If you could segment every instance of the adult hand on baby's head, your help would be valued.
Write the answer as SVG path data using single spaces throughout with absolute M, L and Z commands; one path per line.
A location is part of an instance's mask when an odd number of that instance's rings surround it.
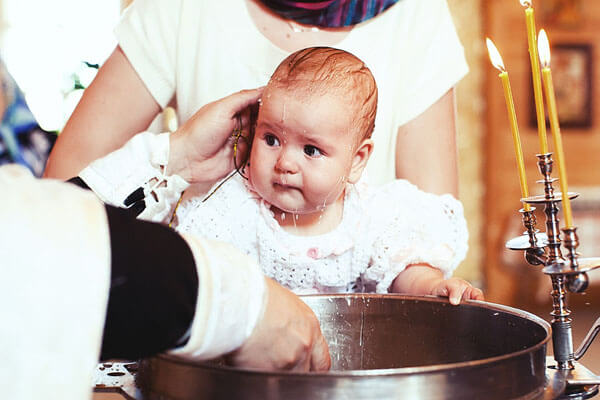
M 460 304 L 460 300 L 484 300 L 483 292 L 479 289 L 474 287 L 468 282 L 459 278 L 448 278 L 450 279 L 440 280 L 432 289 L 431 294 L 434 295 L 448 297 L 451 304 L 456 305 Z
M 237 115 L 242 116 L 242 130 L 246 136 L 250 126 L 249 107 L 257 103 L 263 92 L 263 88 L 244 90 L 203 106 L 170 137 L 170 149 L 168 169 L 168 173 L 180 175 L 190 183 L 194 184 L 203 183 L 209 187 L 234 169 L 232 136 L 234 129 L 239 129 Z M 240 140 L 240 144 L 244 141 Z
M 268 369 L 280 369 L 296 371 L 325 371 L 330 368 L 331 362 L 327 343 L 322 335 L 318 321 L 310 308 L 299 298 L 288 290 L 271 280 L 267 279 L 268 294 L 267 303 L 263 317 L 258 323 L 251 336 L 243 346 L 230 355 L 229 359 L 234 365 L 253 368 Z

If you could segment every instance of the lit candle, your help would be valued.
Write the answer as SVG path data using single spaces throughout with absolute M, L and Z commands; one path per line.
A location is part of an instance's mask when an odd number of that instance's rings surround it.
M 547 36 L 543 28 L 539 34 L 538 42 L 540 59 L 542 67 L 542 77 L 549 117 L 551 130 L 553 138 L 554 150 L 557 160 L 559 175 L 559 181 L 562 194 L 563 210 L 566 228 L 572 228 L 572 214 L 570 200 L 568 196 L 568 187 L 565 162 L 556 104 L 555 96 L 550 66 L 550 48 Z
M 521 195 L 524 198 L 529 196 L 524 164 L 523 155 L 514 104 L 509 78 L 501 57 L 497 49 L 491 40 L 487 37 L 486 42 L 490 59 L 493 65 L 500 71 L 499 76 L 503 85 L 505 100 L 507 108 L 513 141 L 517 164 L 520 183 Z M 530 209 L 530 205 L 524 202 L 524 209 L 529 212 Z
M 534 13 L 531 0 L 519 0 L 522 6 L 527 7 L 525 11 L 526 19 L 528 44 L 532 74 L 532 77 L 536 110 L 538 133 L 540 145 L 540 151 L 543 155 L 548 152 L 544 106 L 543 101 L 541 80 L 540 77 L 540 68 L 537 49 L 536 36 L 536 31 Z

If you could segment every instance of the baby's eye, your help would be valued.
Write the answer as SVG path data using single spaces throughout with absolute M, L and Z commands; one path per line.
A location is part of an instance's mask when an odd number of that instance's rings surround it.
M 322 155 L 321 151 L 316 147 L 311 145 L 305 145 L 304 148 L 304 153 L 309 156 L 312 157 L 318 157 Z
M 279 141 L 278 138 L 271 134 L 266 134 L 264 137 L 264 139 L 267 145 L 272 147 L 273 146 L 277 146 L 279 145 Z

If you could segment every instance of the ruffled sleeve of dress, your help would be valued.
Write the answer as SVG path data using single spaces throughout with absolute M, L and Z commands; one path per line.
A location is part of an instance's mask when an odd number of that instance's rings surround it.
M 149 132 L 143 132 L 136 135 L 121 148 L 93 162 L 78 175 L 96 194 L 104 202 L 114 206 L 126 208 L 133 204 L 143 201 L 145 207 L 138 218 L 155 222 L 165 222 L 169 217 L 174 206 L 180 198 L 181 194 L 189 185 L 181 176 L 168 174 L 169 142 L 169 133 L 157 134 Z
M 369 242 L 372 243 L 372 255 L 369 266 L 362 276 L 363 283 L 367 288 L 375 286 L 377 292 L 386 293 L 392 282 L 408 265 L 422 263 L 430 265 L 441 270 L 446 278 L 450 276 L 458 265 L 465 257 L 468 246 L 468 232 L 462 204 L 450 194 L 437 195 L 421 191 L 414 185 L 404 180 L 397 180 L 382 187 L 374 189 L 365 199 L 369 205 L 369 228 L 367 232 Z

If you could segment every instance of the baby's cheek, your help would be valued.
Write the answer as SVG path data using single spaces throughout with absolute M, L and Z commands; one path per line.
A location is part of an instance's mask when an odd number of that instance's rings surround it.
M 251 182 L 253 174 L 254 175 L 256 176 L 255 168 L 256 169 L 258 164 L 256 164 L 258 159 L 254 147 L 253 147 L 245 169 L 246 175 L 248 178 L 248 182 Z
M 256 192 L 256 185 L 254 181 L 254 176 L 258 176 L 254 171 L 250 163 L 249 163 L 246 169 L 246 177 L 248 178 L 246 182 L 248 188 L 252 191 Z
M 318 190 L 314 194 L 315 198 L 316 197 L 315 201 L 319 206 L 328 205 L 335 202 L 343 192 L 343 185 L 335 184 L 332 186 L 331 182 L 323 185 L 324 182 L 319 185 Z
M 248 179 L 245 181 L 247 186 L 248 190 L 255 193 L 260 197 L 264 197 L 265 193 L 264 192 L 264 182 L 261 181 L 261 173 L 260 169 L 256 165 L 258 164 L 252 164 L 252 159 L 247 167 L 246 166 L 245 174 Z

